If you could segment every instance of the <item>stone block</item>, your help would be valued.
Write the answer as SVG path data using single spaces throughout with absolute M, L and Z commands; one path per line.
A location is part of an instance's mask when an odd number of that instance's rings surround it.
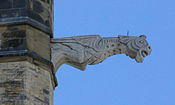
M 41 57 L 45 59 L 50 60 L 50 37 L 45 33 L 35 28 L 30 26 L 31 25 L 17 25 L 15 26 L 4 26 L 0 27 L 0 52 L 3 53 L 4 51 L 16 51 L 27 50 L 36 54 Z M 8 52 L 4 52 L 6 53 Z
M 1 4 L 0 5 L 0 25 L 15 24 L 22 24 L 26 23 L 31 25 L 42 30 L 43 31 L 48 33 L 51 35 L 52 35 L 53 29 L 53 0 L 0 0 Z
M 40 67 L 25 61 L 23 62 L 14 62 L 4 63 L 0 63 L 0 105 L 53 105 L 53 89 L 51 77 L 50 73 L 43 68 Z

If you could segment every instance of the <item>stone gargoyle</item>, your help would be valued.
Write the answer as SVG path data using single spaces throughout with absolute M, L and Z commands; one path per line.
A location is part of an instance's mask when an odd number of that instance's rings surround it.
M 136 60 L 136 62 L 141 63 L 142 63 L 145 57 L 149 55 L 150 55 L 151 51 L 152 51 L 146 40 L 146 36 L 142 35 L 138 37 L 128 36 L 120 36 L 112 38 L 103 38 L 98 35 L 93 35 L 91 36 L 80 36 L 74 37 L 62 38 L 52 39 L 51 42 L 51 47 L 52 61 L 56 70 L 63 64 L 67 64 L 77 68 L 81 70 L 85 70 L 87 64 L 88 65 L 94 65 L 102 62 L 109 57 L 114 55 L 121 54 L 125 54 L 131 58 Z

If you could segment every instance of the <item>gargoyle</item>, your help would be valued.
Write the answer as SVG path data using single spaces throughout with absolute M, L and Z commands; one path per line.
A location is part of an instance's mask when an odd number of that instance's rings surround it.
M 146 36 L 142 35 L 138 37 L 124 36 L 120 36 L 112 38 L 103 38 L 98 35 L 94 35 L 92 36 L 79 36 L 75 37 L 63 38 L 52 39 L 51 42 L 51 47 L 52 61 L 56 70 L 63 64 L 67 64 L 77 68 L 81 70 L 85 70 L 87 64 L 88 65 L 94 65 L 102 62 L 109 57 L 118 54 L 125 54 L 131 58 L 136 60 L 136 62 L 141 63 L 143 62 L 144 58 L 144 57 L 148 56 L 151 52 L 151 48 L 148 44 L 146 40 Z

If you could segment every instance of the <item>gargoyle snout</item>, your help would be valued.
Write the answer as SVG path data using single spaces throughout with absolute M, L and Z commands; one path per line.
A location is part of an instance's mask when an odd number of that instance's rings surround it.
M 146 48 L 147 56 L 151 54 L 152 50 L 150 46 L 149 46 Z
M 148 46 L 148 51 L 149 49 L 148 53 L 149 51 L 149 56 L 151 54 L 152 50 L 150 46 Z

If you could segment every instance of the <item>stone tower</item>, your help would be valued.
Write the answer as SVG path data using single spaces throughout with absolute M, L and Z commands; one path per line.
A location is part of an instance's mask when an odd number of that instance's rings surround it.
M 53 0 L 0 0 L 0 105 L 53 105 L 53 91 L 57 84 L 56 78 L 55 77 L 55 73 L 53 69 L 53 65 L 51 62 L 50 37 L 51 39 L 53 36 Z

